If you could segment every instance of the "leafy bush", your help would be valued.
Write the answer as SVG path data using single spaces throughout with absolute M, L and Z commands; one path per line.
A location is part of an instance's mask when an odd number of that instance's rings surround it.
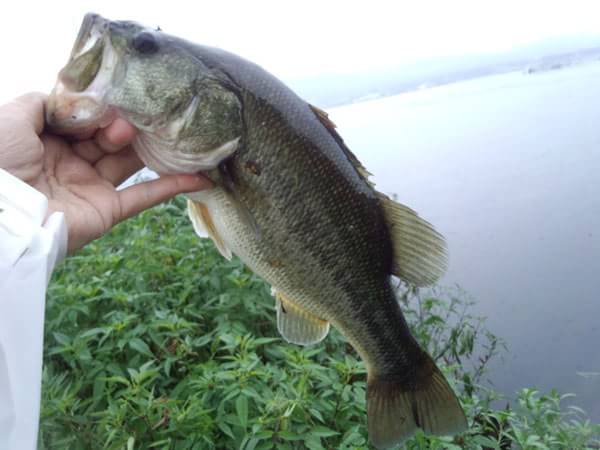
M 366 377 L 364 365 L 339 333 L 333 330 L 323 343 L 306 349 L 285 343 L 279 338 L 274 321 L 274 303 L 267 285 L 236 261 L 226 262 L 208 241 L 198 241 L 186 219 L 182 200 L 175 200 L 116 227 L 112 232 L 66 261 L 54 275 L 47 301 L 40 448 L 45 449 L 360 449 L 369 448 L 366 429 L 365 394 Z M 498 396 L 480 386 L 487 362 L 501 350 L 502 342 L 485 330 L 483 320 L 469 315 L 469 304 L 461 293 L 436 290 L 427 295 L 399 287 L 400 301 L 416 336 L 427 347 L 459 391 L 471 425 L 470 431 L 454 438 L 426 437 L 419 433 L 405 446 L 410 449 L 512 448 L 596 448 L 600 427 L 587 422 L 582 411 L 561 412 L 559 394 L 540 395 L 534 390 L 524 390 L 515 409 L 495 410 L 489 406 Z

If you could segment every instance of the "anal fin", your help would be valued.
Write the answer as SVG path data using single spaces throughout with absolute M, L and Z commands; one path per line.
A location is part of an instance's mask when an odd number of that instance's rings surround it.
M 188 215 L 191 221 L 195 231 L 200 237 L 210 237 L 223 257 L 230 261 L 232 257 L 232 252 L 226 245 L 217 230 L 208 208 L 204 203 L 188 199 L 187 204 Z
M 278 330 L 284 339 L 288 342 L 299 345 L 309 345 L 318 343 L 326 337 L 329 331 L 330 326 L 329 322 L 318 317 L 298 306 L 276 290 L 272 288 L 272 292 L 276 300 L 277 322 Z

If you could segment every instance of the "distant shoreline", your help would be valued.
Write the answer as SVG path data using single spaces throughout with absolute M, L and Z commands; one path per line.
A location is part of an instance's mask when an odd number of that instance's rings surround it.
M 570 52 L 523 58 L 515 58 L 503 60 L 493 55 L 486 55 L 475 57 L 464 57 L 424 62 L 404 67 L 397 67 L 374 73 L 334 74 L 325 74 L 302 80 L 288 81 L 289 85 L 302 97 L 310 103 L 326 109 L 378 99 L 415 91 L 491 76 L 515 72 L 520 72 L 529 75 L 570 68 L 600 61 L 600 46 Z

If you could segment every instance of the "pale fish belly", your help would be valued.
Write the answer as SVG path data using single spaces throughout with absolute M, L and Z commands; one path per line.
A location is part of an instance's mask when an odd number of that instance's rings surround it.
M 225 258 L 230 259 L 234 253 L 255 273 L 272 286 L 277 293 L 275 301 L 278 331 L 285 340 L 294 344 L 307 345 L 314 344 L 322 340 L 328 333 L 331 324 L 347 336 L 368 367 L 374 366 L 373 355 L 377 355 L 377 345 L 363 332 L 364 318 L 354 310 L 352 300 L 337 288 L 336 283 L 325 270 L 319 269 L 320 276 L 311 275 L 312 282 L 306 281 L 308 277 L 299 277 L 289 271 L 301 271 L 312 264 L 305 262 L 293 266 L 289 259 L 281 266 L 272 263 L 270 256 L 260 245 L 269 245 L 269 243 L 261 243 L 255 236 L 254 231 L 236 207 L 235 200 L 221 187 L 216 188 L 185 195 L 189 198 L 188 213 L 197 234 L 202 237 L 211 237 L 220 252 Z M 307 245 L 290 239 L 284 243 L 290 254 L 297 254 L 293 247 Z M 284 309 L 280 306 L 286 300 Z M 294 305 L 302 309 L 297 310 Z
M 209 190 L 185 195 L 198 206 L 206 208 L 204 214 L 200 215 L 197 208 L 188 203 L 188 213 L 196 231 L 202 238 L 209 235 L 223 256 L 228 259 L 235 253 L 253 272 L 261 277 L 274 288 L 297 305 L 316 316 L 330 321 L 336 314 L 328 304 L 320 301 L 324 291 L 323 286 L 317 286 L 313 283 L 301 283 L 295 273 L 291 275 L 290 271 L 301 271 L 302 267 L 294 266 L 288 259 L 282 263 L 272 258 L 261 246 L 270 244 L 261 242 L 256 236 L 254 229 L 237 209 L 235 202 L 225 190 L 219 187 Z M 298 254 L 297 247 L 305 244 L 291 240 L 285 244 L 289 249 L 289 254 Z M 321 274 L 322 283 L 331 287 L 335 284 L 333 279 L 329 280 L 327 274 Z M 206 212 L 213 224 L 208 224 L 205 218 Z

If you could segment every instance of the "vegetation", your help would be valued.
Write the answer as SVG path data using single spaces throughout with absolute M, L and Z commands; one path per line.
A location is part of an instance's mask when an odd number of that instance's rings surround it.
M 217 253 L 210 242 L 197 240 L 184 214 L 182 200 L 175 200 L 116 227 L 110 234 L 69 259 L 55 273 L 47 301 L 40 449 L 312 449 L 369 449 L 366 428 L 365 397 L 365 369 L 357 355 L 335 329 L 321 345 L 305 348 L 287 344 L 279 338 L 274 321 L 274 303 L 267 285 L 236 261 L 227 262 Z M 419 433 L 406 445 L 406 449 L 567 449 L 598 448 L 600 427 L 587 421 L 583 412 L 575 408 L 561 409 L 562 396 L 556 393 L 541 394 L 532 389 L 521 390 L 514 406 L 494 410 L 499 395 L 480 386 L 488 361 L 502 349 L 502 342 L 485 330 L 483 321 L 469 314 L 470 304 L 461 292 L 433 291 L 426 295 L 399 287 L 399 298 L 415 334 L 438 361 L 460 394 L 472 427 L 459 437 L 427 437 Z

